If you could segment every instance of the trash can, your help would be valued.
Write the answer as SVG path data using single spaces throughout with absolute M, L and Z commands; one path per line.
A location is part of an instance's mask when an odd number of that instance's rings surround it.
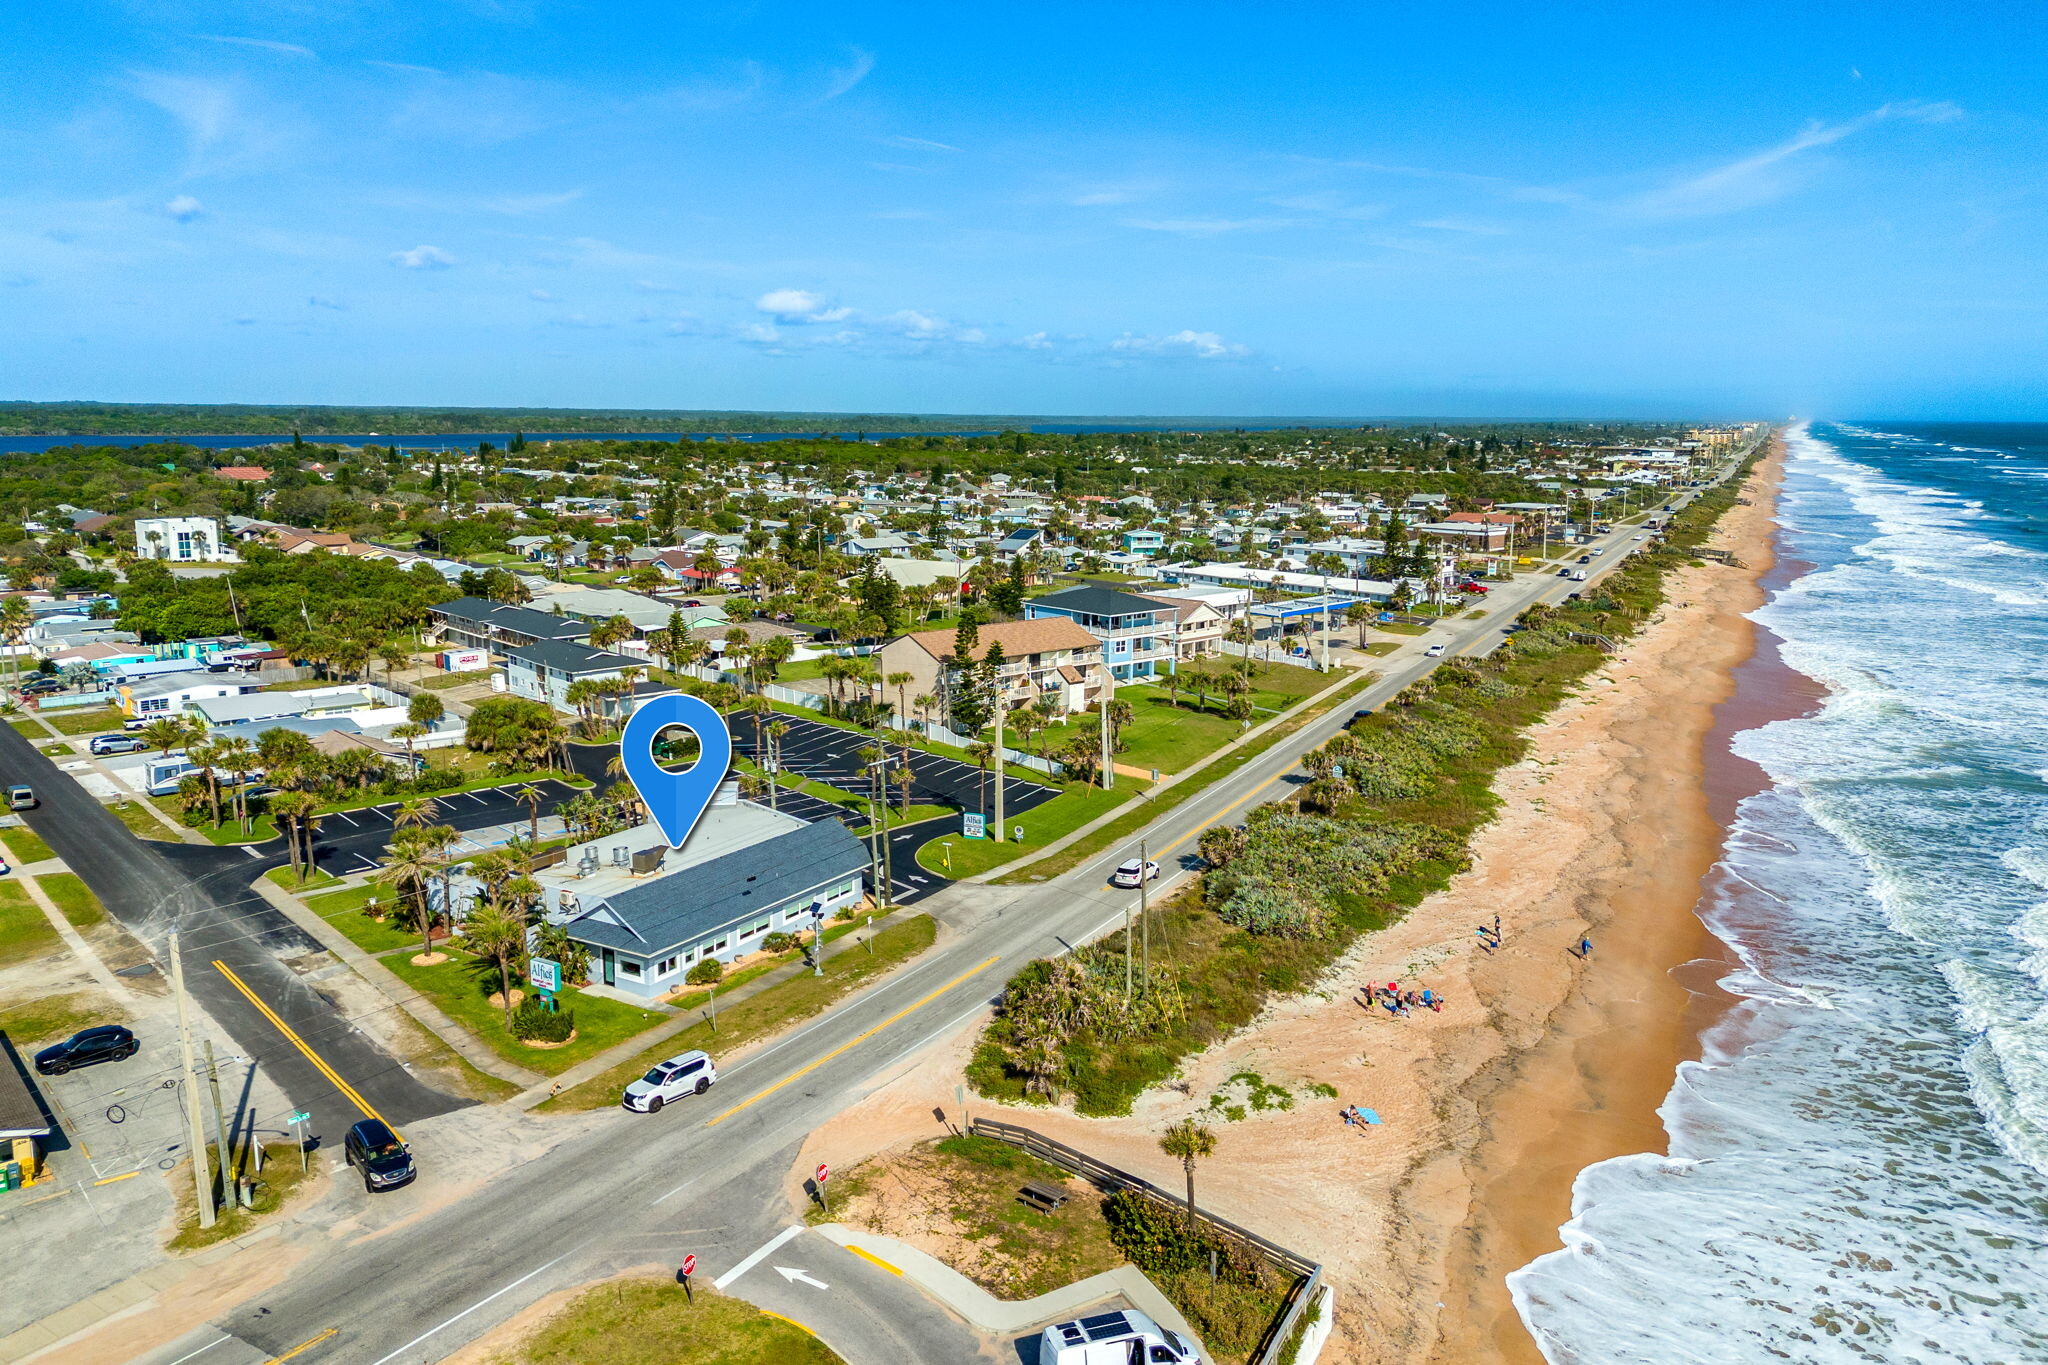
M 10 1161 L 0 1168 L 0 1188 L 10 1192 L 22 1188 L 22 1169 L 19 1162 Z

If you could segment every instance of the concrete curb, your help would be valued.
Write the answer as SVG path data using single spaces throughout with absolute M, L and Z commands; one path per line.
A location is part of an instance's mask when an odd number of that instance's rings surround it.
M 896 1272 L 981 1331 L 996 1335 L 1012 1335 L 1072 1317 L 1111 1298 L 1121 1297 L 1162 1325 L 1198 1342 L 1200 1338 L 1161 1291 L 1137 1267 L 1126 1264 L 1028 1300 L 1002 1301 L 934 1257 L 899 1240 L 830 1222 L 812 1229 L 836 1244 Z
M 539 1074 L 500 1058 L 375 958 L 268 878 L 267 872 L 250 883 L 258 894 L 355 971 L 396 1006 L 481 1071 L 517 1086 L 528 1087 L 545 1079 Z

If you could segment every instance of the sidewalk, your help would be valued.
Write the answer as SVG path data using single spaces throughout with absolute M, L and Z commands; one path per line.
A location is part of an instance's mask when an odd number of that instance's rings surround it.
M 333 926 L 271 880 L 267 874 L 257 877 L 251 885 L 263 898 L 361 976 L 392 1003 L 458 1053 L 476 1069 L 523 1088 L 546 1082 L 540 1074 L 505 1060 L 445 1014 L 434 1003 L 421 996 L 371 954 L 362 949 Z

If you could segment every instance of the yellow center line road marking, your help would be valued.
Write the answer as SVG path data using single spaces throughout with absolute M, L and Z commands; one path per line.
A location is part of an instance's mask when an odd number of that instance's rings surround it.
M 999 955 L 990 957 L 925 995 L 906 1007 L 807 1065 L 706 1122 L 705 1127 L 714 1126 L 784 1088 L 919 1009 L 1000 960 Z
M 366 1116 L 390 1123 L 336 1072 L 307 1044 L 222 961 L 214 960 L 211 964 L 254 1005 L 282 1034 Z
M 1237 801 L 1214 817 L 1214 824 L 1224 824 L 1232 814 L 1293 771 L 1299 765 L 1298 761 L 1257 785 Z M 1162 859 L 1170 855 L 1177 849 L 1199 834 L 1201 830 L 1191 830 L 1159 852 Z
M 314 1337 L 266 1361 L 264 1365 L 278 1365 L 327 1340 L 338 1334 L 338 1328 L 330 1327 Z
M 889 1273 L 899 1277 L 903 1275 L 902 1270 L 857 1246 L 847 1245 L 845 1249 L 860 1258 Z

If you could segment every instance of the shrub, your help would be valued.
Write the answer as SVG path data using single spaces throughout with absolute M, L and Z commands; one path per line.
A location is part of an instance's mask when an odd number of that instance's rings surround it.
M 707 957 L 692 966 L 686 974 L 685 979 L 688 984 L 697 985 L 712 985 L 722 980 L 724 973 L 724 964 L 715 959 Z
M 777 930 L 766 935 L 762 942 L 763 949 L 771 953 L 779 953 L 787 951 L 798 944 L 794 934 Z
M 549 1011 L 538 997 L 526 998 L 515 1010 L 512 1017 L 512 1033 L 517 1038 L 529 1041 L 560 1042 L 566 1041 L 574 1031 L 574 1011 Z

